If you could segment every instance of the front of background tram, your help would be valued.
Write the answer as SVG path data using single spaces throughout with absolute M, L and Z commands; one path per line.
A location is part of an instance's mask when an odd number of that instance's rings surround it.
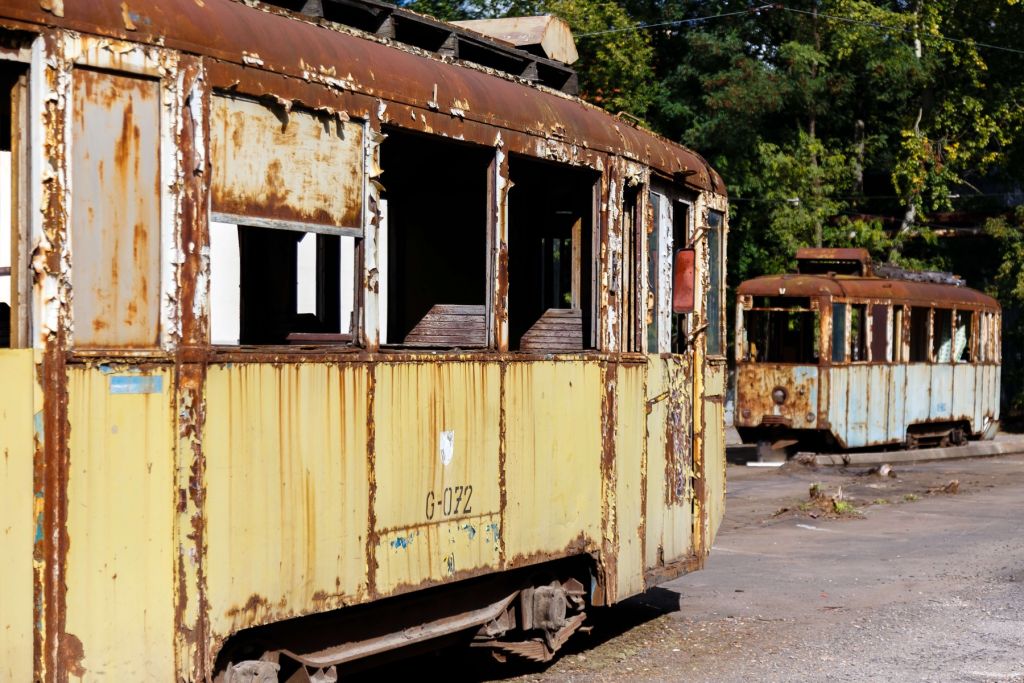
M 807 297 L 767 296 L 744 292 L 746 283 L 742 283 L 737 294 L 735 335 L 736 397 L 734 424 L 743 442 L 757 445 L 758 460 L 762 462 L 783 462 L 801 448 L 816 448 L 820 349 L 818 338 L 819 320 L 816 301 Z

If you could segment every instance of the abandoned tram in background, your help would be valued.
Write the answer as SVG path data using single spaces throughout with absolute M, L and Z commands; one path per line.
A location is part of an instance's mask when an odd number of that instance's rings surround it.
M 735 424 L 745 443 L 758 443 L 763 458 L 798 448 L 821 451 L 894 445 L 917 446 L 961 444 L 968 439 L 994 439 L 999 420 L 1001 311 L 995 299 L 964 286 L 963 280 L 947 274 L 906 271 L 889 265 L 873 267 L 866 249 L 799 249 L 797 274 L 766 276 L 743 282 L 737 290 L 736 337 L 737 390 Z
M 724 280 L 727 204 L 723 181 L 699 156 L 574 98 L 575 76 L 564 64 L 471 31 L 376 2 L 327 0 L 284 7 L 229 0 L 118 1 L 7 0 L 0 9 L 2 168 L 0 487 L 5 519 L 0 532 L 0 678 L 7 680 L 333 680 L 350 663 L 401 648 L 455 640 L 544 662 L 596 608 L 702 566 L 724 512 Z

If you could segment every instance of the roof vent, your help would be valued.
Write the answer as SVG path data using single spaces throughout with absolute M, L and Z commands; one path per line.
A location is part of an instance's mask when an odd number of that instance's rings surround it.
M 802 248 L 797 251 L 797 271 L 802 274 L 831 274 L 850 275 L 866 277 L 872 275 L 871 257 L 868 251 L 862 248 Z
M 553 17 L 526 17 L 527 21 L 517 30 L 508 29 L 508 36 L 520 35 L 516 40 L 538 41 L 519 44 L 484 31 L 482 27 L 472 27 L 443 22 L 379 0 L 264 0 L 263 4 L 275 6 L 313 18 L 347 26 L 387 39 L 413 46 L 446 57 L 472 63 L 502 72 L 573 95 L 578 94 L 578 76 L 568 64 L 576 53 L 570 30 L 561 20 Z M 546 56 L 548 51 L 560 55 L 558 59 Z

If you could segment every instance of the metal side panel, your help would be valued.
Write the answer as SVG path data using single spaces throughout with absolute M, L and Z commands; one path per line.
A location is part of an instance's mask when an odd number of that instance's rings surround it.
M 857 364 L 849 366 L 846 370 L 847 376 L 847 431 L 846 441 L 847 447 L 853 448 L 862 447 L 868 445 L 868 410 L 869 396 L 868 391 L 871 366 L 866 364 Z
M 705 472 L 705 490 L 708 496 L 707 501 L 709 525 L 707 547 L 711 548 L 725 512 L 725 480 L 724 411 L 723 402 L 705 400 L 704 462 Z
M 41 429 L 41 421 L 37 427 L 33 417 L 41 408 L 41 398 L 34 382 L 34 355 L 31 349 L 19 350 L 1 349 L 0 354 L 0 383 L 4 387 L 0 394 L 0 498 L 3 502 L 3 522 L 0 526 L 0 557 L 4 558 L 0 566 L 0 645 L 0 681 L 30 681 L 33 675 L 33 642 L 34 620 L 33 580 L 33 550 L 37 532 L 36 517 L 42 510 L 36 510 L 33 479 L 34 429 Z
M 896 364 L 891 367 L 890 382 L 888 392 L 888 440 L 902 442 L 906 436 L 906 425 L 905 420 L 906 408 L 907 366 L 903 364 Z
M 953 383 L 952 404 L 951 408 L 954 418 L 973 422 L 975 401 L 980 374 L 976 365 L 965 363 L 953 365 Z
M 377 565 L 376 586 L 381 595 L 459 578 L 481 570 L 499 568 L 501 535 L 500 442 L 501 369 L 498 363 L 470 362 L 413 362 L 377 365 L 373 419 L 375 426 L 375 543 L 370 550 Z
M 646 366 L 640 365 L 622 366 L 618 369 L 615 477 L 616 486 L 617 556 L 618 600 L 644 590 L 643 552 L 644 518 L 642 487 L 647 463 L 645 456 L 646 405 L 645 384 Z
M 891 399 L 892 373 L 892 367 L 887 365 L 871 365 L 869 368 L 867 386 L 867 444 L 871 445 L 884 444 L 888 439 L 888 418 Z
M 646 535 L 644 565 L 645 569 L 655 568 L 663 554 L 662 538 L 665 526 L 666 488 L 666 456 L 665 447 L 667 435 L 664 428 L 668 414 L 666 361 L 653 354 L 648 356 L 647 391 L 648 410 L 647 415 L 646 443 L 647 459 L 645 530 Z
M 597 363 L 530 362 L 509 364 L 505 383 L 506 443 L 505 472 L 507 500 L 504 534 L 507 566 L 598 548 L 601 540 L 602 442 L 601 426 L 603 385 L 601 365 Z
M 932 365 L 925 363 L 915 363 L 907 366 L 905 427 L 927 421 L 930 413 L 931 399 L 931 379 Z
M 332 609 L 366 599 L 366 541 L 368 532 L 367 403 L 369 376 L 366 367 L 322 364 L 258 364 L 211 365 L 207 379 L 206 458 L 207 470 L 206 534 L 208 548 L 206 565 L 211 631 L 219 638 L 239 629 L 293 616 Z
M 847 417 L 848 405 L 848 389 L 850 368 L 846 366 L 832 366 L 829 371 L 830 386 L 829 417 L 832 433 L 846 445 L 848 442 L 848 421 Z
M 78 643 L 83 680 L 172 680 L 175 674 L 174 661 L 174 445 L 172 405 L 173 373 L 167 368 L 151 368 L 143 371 L 77 366 L 69 368 L 68 409 L 70 462 L 67 495 L 67 528 L 70 544 L 66 562 L 66 642 Z
M 953 385 L 953 366 L 947 363 L 938 363 L 933 365 L 931 377 L 932 383 L 929 417 L 932 421 L 947 420 L 953 417 L 952 405 Z

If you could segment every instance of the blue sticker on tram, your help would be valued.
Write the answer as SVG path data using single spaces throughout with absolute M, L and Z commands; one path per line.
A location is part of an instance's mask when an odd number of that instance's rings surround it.
M 110 376 L 109 390 L 111 394 L 141 394 L 162 393 L 163 389 L 163 377 L 160 375 L 119 375 L 121 376 Z

